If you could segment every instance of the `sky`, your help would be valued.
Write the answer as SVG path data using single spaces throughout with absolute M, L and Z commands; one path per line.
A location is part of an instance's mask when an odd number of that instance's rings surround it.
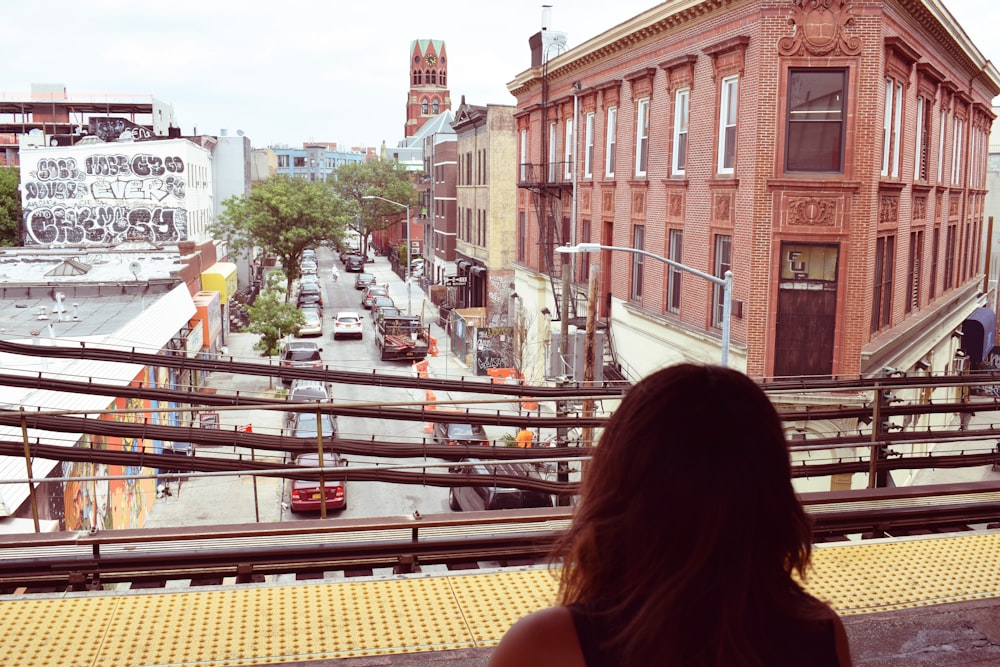
M 70 97 L 147 95 L 172 105 L 183 134 L 244 133 L 256 149 L 277 144 L 298 147 L 305 142 L 335 142 L 341 147 L 396 145 L 404 135 L 411 41 L 419 39 L 444 40 L 449 58 L 448 85 L 455 110 L 464 95 L 470 104 L 515 104 L 505 85 L 530 66 L 529 37 L 541 28 L 543 3 L 551 5 L 550 29 L 566 33 L 571 48 L 660 3 L 655 0 L 515 0 L 500 2 L 444 0 L 421 2 L 394 0 L 289 0 L 267 3 L 225 0 L 150 2 L 114 0 L 49 0 L 41 4 L 8 0 L 3 8 L 5 30 L 0 45 L 0 100 L 27 98 L 33 83 L 64 84 Z M 944 0 L 946 6 L 985 56 L 1000 69 L 1000 4 L 992 0 Z

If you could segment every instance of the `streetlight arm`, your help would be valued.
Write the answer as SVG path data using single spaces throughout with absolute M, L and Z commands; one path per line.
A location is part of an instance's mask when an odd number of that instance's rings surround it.
M 637 248 L 604 245 L 593 243 L 581 243 L 574 246 L 560 246 L 556 248 L 557 252 L 567 254 L 590 253 L 597 252 L 602 250 L 627 252 L 644 256 L 660 261 L 676 269 L 690 273 L 720 286 L 726 286 L 726 279 L 712 275 L 662 256 Z

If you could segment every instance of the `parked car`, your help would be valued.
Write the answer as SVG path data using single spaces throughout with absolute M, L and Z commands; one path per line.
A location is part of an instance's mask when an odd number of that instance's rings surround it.
M 364 258 L 359 255 L 350 255 L 346 258 L 345 265 L 345 270 L 349 272 L 362 272 L 365 264 Z
M 382 308 L 395 308 L 395 304 L 392 298 L 387 296 L 378 296 L 373 299 L 370 308 L 373 321 Z
M 290 412 L 286 424 L 285 435 L 297 438 L 310 438 L 315 440 L 319 435 L 317 423 L 322 430 L 321 434 L 324 439 L 336 437 L 336 417 L 330 414 L 321 413 L 319 423 L 316 412 Z
M 362 272 L 357 275 L 355 279 L 355 288 L 359 290 L 365 289 L 367 286 L 376 284 L 376 279 L 374 275 L 370 273 Z
M 323 332 L 323 325 L 322 314 L 319 309 L 311 307 L 303 307 L 300 310 L 304 318 L 304 323 L 299 326 L 297 335 L 301 337 L 310 336 L 321 336 Z
M 323 489 L 325 494 L 321 490 L 319 479 L 313 480 L 293 480 L 291 485 L 290 502 L 290 508 L 292 512 L 319 510 L 323 501 L 327 509 L 345 509 L 347 505 L 346 492 L 346 487 L 343 481 L 337 480 L 324 479 Z M 336 452 L 324 452 L 323 468 L 345 466 L 346 462 Z M 319 458 L 317 453 L 300 454 L 295 460 L 296 465 L 310 467 L 319 467 Z
M 373 322 L 377 323 L 381 318 L 402 315 L 401 311 L 398 307 L 386 305 L 381 306 L 374 306 L 371 310 L 371 314 Z
M 292 383 L 287 397 L 287 401 L 296 403 L 322 401 L 320 402 L 329 402 L 330 398 L 327 386 L 323 381 L 304 379 L 295 379 Z
M 302 261 L 316 261 L 316 253 L 315 249 L 311 248 L 305 248 L 302 253 Z
M 300 272 L 305 275 L 306 274 L 314 274 L 318 273 L 318 267 L 317 263 L 313 260 L 303 260 L 300 264 Z
M 376 285 L 367 285 L 363 294 L 361 302 L 362 306 L 366 309 L 370 309 L 376 297 L 383 296 L 388 296 L 388 289 L 382 286 Z
M 282 352 L 281 365 L 285 367 L 306 367 L 321 368 L 323 364 L 321 356 L 322 348 L 318 346 L 315 342 L 299 341 L 290 341 L 285 343 Z M 293 379 L 282 377 L 282 385 L 290 385 Z
M 363 336 L 362 320 L 357 312 L 349 311 L 337 312 L 334 323 L 334 328 L 333 337 L 335 340 L 341 337 L 348 336 L 357 336 L 360 340 Z
M 464 423 L 454 423 L 434 422 L 433 439 L 438 443 L 452 446 L 459 445 L 490 445 L 484 426 Z
M 307 274 L 303 274 L 299 279 L 299 290 L 304 285 L 308 283 L 314 284 L 319 286 L 320 282 L 319 275 L 314 273 L 309 273 Z
M 453 469 L 453 474 L 478 478 L 482 479 L 482 484 L 475 486 L 458 486 L 449 488 L 449 507 L 454 511 L 473 511 L 544 507 L 551 507 L 555 505 L 554 495 L 540 492 L 500 486 L 495 482 L 495 475 L 505 475 L 543 480 L 544 466 L 539 464 L 516 463 L 508 462 L 484 463 L 475 459 L 464 460 L 475 465 L 459 466 Z

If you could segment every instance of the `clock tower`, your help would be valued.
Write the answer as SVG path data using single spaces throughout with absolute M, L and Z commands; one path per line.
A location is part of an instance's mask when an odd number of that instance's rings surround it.
M 410 58 L 410 89 L 408 93 L 406 122 L 404 130 L 404 137 L 413 136 L 427 120 L 451 108 L 450 95 L 447 85 L 447 54 L 444 40 L 416 40 L 411 43 Z

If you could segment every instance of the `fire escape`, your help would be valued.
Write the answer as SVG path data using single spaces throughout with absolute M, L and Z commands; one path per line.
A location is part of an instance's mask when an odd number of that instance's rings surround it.
M 555 161 L 551 151 L 548 64 L 543 62 L 541 114 L 541 150 L 542 162 L 538 164 L 523 164 L 519 187 L 530 192 L 539 229 L 540 267 L 548 276 L 555 305 L 549 308 L 555 321 L 567 317 L 569 323 L 581 329 L 585 327 L 588 296 L 586 288 L 575 283 L 576 276 L 571 276 L 567 298 L 563 298 L 562 266 L 573 255 L 561 255 L 555 251 L 558 246 L 572 243 L 571 227 L 577 222 L 572 216 L 574 189 L 574 181 L 564 176 L 577 167 L 573 162 Z M 609 321 L 598 318 L 597 328 L 604 333 L 603 360 L 603 377 L 607 380 L 625 380 L 615 354 Z M 568 312 L 564 313 L 564 301 Z

